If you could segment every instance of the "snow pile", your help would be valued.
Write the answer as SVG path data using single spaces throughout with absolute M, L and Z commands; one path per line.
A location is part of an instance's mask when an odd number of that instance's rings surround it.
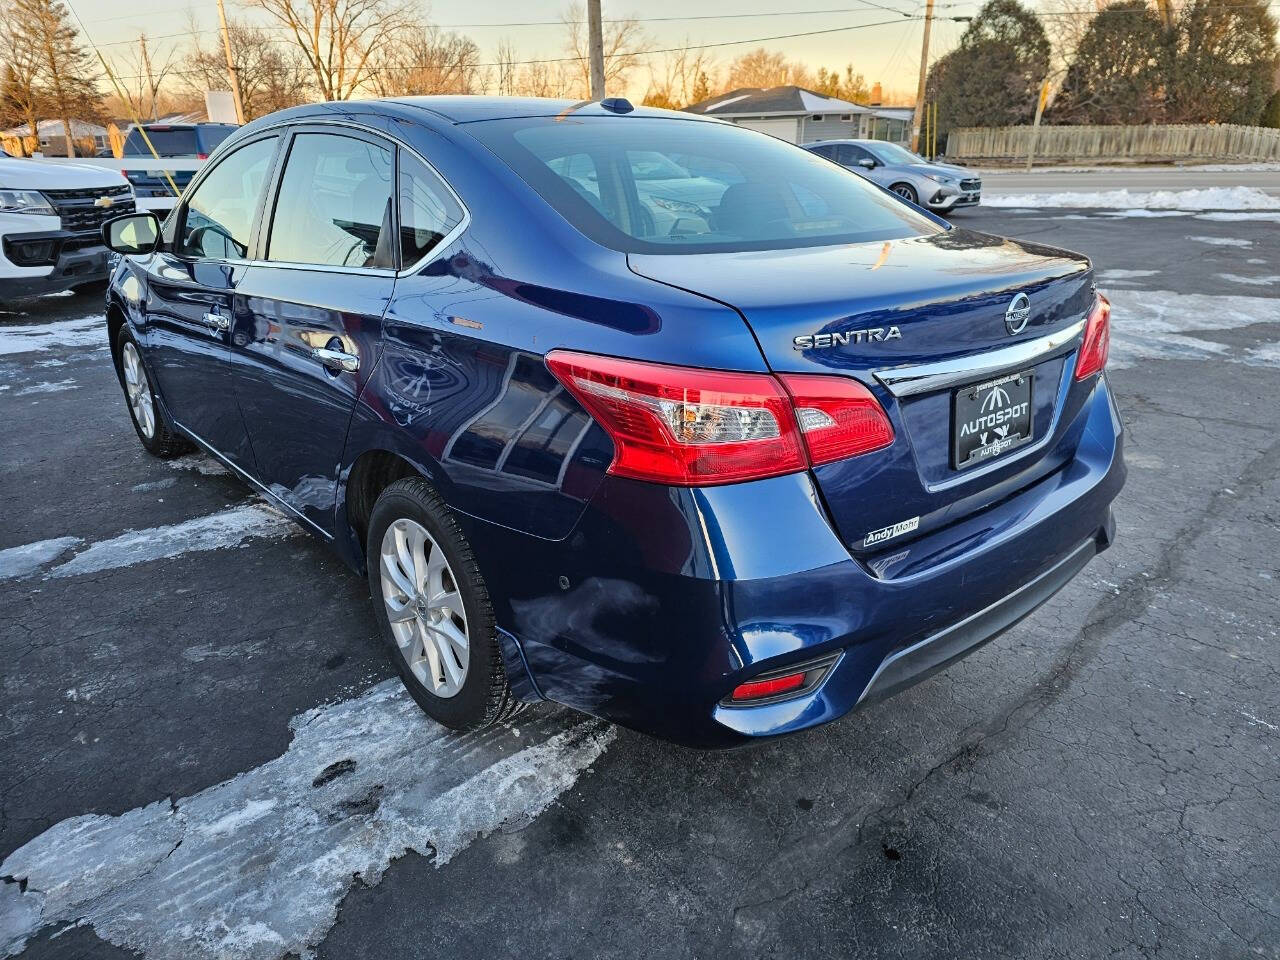
M 1126 189 L 1092 192 L 1066 192 L 989 196 L 983 197 L 983 203 L 991 207 L 1073 208 L 1173 210 L 1280 210 L 1280 197 L 1272 196 L 1256 188 L 1237 186 L 1173 191 L 1131 192 Z

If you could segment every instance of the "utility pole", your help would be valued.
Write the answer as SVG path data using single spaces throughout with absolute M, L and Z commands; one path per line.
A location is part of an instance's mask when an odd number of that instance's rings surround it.
M 1171 30 L 1173 27 L 1173 14 L 1171 4 L 1171 0 L 1157 0 L 1157 5 L 1160 18 L 1166 30 Z
M 598 101 L 605 98 L 605 77 L 603 49 L 601 0 L 587 0 L 590 99 Z
M 237 120 L 238 124 L 244 124 L 245 120 L 244 110 L 237 70 L 234 63 L 225 13 L 224 0 L 217 0 L 217 5 L 229 79 L 231 85 Z
M 146 33 L 140 33 L 140 54 L 146 80 L 148 93 L 150 96 L 153 121 L 158 121 L 157 86 L 154 80 L 151 62 L 147 46 Z M 142 112 L 140 103 L 140 112 Z
M 926 10 L 924 22 L 923 37 L 916 102 L 914 111 L 911 144 L 911 152 L 917 152 L 919 144 L 925 96 L 931 26 L 933 18 L 934 0 L 927 0 Z

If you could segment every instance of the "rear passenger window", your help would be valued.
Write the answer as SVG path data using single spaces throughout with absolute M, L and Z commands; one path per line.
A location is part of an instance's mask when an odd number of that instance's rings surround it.
M 393 165 L 391 151 L 368 141 L 340 135 L 303 133 L 294 137 L 277 196 L 266 258 L 272 261 L 329 266 L 394 268 L 391 220 Z
M 220 161 L 198 185 L 188 201 L 177 246 L 180 255 L 200 258 L 242 260 L 247 258 L 254 217 L 270 163 L 276 147 L 276 138 L 269 137 L 236 150 Z
M 399 196 L 400 212 L 400 241 L 402 265 L 410 267 L 425 256 L 442 241 L 463 219 L 463 211 L 446 186 L 429 168 L 414 156 L 402 150 L 400 156 Z

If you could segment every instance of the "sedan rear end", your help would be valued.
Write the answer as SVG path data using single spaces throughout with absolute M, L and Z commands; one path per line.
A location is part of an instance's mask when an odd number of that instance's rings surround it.
M 614 450 L 607 474 L 553 565 L 597 584 L 588 615 L 566 598 L 537 605 L 537 620 L 512 624 L 545 695 L 691 744 L 716 745 L 806 728 L 901 689 L 994 638 L 1061 589 L 1115 534 L 1110 504 L 1124 483 L 1120 420 L 1104 374 L 1110 311 L 1085 258 L 1061 250 L 952 229 L 794 147 L 734 128 L 682 131 L 682 124 L 635 119 L 583 121 L 574 128 L 519 121 L 479 125 L 479 135 L 557 210 L 591 239 L 626 254 L 629 272 L 737 312 L 759 346 L 764 362 L 759 370 L 651 363 L 569 344 L 545 357 L 551 372 L 609 436 Z M 628 205 L 626 180 L 630 153 L 666 156 L 699 180 L 720 176 L 719 196 L 692 206 L 674 223 Z M 589 156 L 593 174 L 564 184 L 567 161 L 582 170 Z

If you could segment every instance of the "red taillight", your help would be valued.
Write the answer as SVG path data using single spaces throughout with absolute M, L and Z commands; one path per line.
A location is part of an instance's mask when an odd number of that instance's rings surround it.
M 202 161 L 208 159 L 209 154 L 205 153 L 197 153 L 196 158 Z
M 746 682 L 735 687 L 730 696 L 731 701 L 750 701 L 773 697 L 802 688 L 806 684 L 807 670 L 797 673 Z
M 609 433 L 615 444 L 615 458 L 608 471 L 618 475 L 674 485 L 699 486 L 758 479 L 790 473 L 881 448 L 893 442 L 894 432 L 883 410 L 867 388 L 848 378 L 820 375 L 779 375 L 725 372 L 613 358 L 556 350 L 546 357 L 548 368 Z
M 1103 370 L 1107 361 L 1109 350 L 1111 305 L 1105 297 L 1099 294 L 1087 318 L 1083 340 L 1079 351 L 1074 375 L 1076 380 L 1082 380 Z
M 815 466 L 873 451 L 890 445 L 894 438 L 894 431 L 883 409 L 868 389 L 857 381 L 842 377 L 816 375 L 780 374 L 779 378 L 791 395 L 797 423 L 803 437 L 811 464 Z
M 556 350 L 545 358 L 549 369 L 611 435 L 615 445 L 615 458 L 609 469 L 613 474 L 676 485 L 711 485 L 772 476 L 804 470 L 807 465 L 789 400 L 777 381 L 768 374 L 722 372 L 588 355 Z

